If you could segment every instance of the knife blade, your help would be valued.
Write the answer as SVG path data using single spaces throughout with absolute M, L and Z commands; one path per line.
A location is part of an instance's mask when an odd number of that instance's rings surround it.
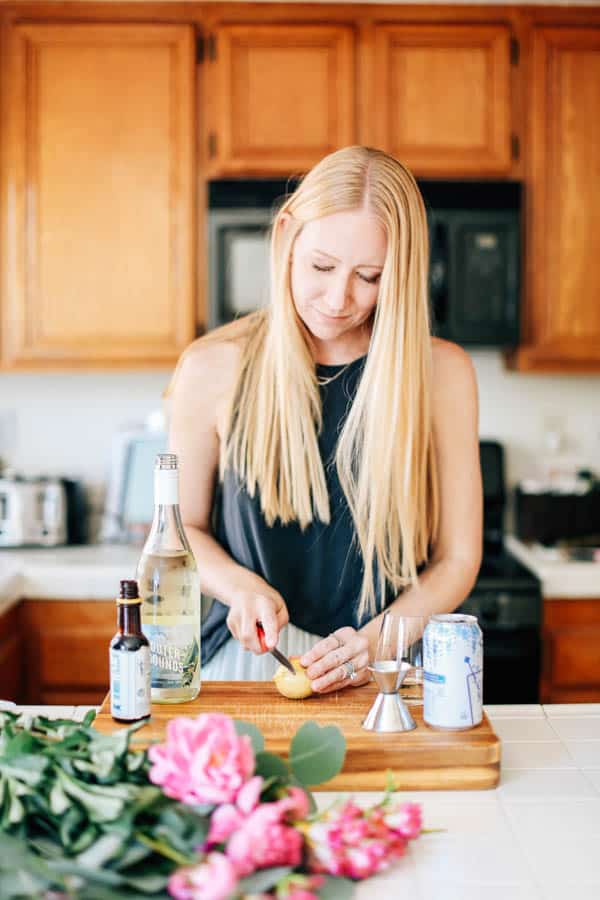
M 287 657 L 276 648 L 268 648 L 265 639 L 265 634 L 263 626 L 261 622 L 257 620 L 256 627 L 261 647 L 264 651 L 268 651 L 277 661 L 288 669 L 292 674 L 297 675 L 296 670 Z

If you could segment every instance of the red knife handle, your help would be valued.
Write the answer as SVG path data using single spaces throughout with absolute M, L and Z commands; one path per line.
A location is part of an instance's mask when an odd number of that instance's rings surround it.
M 258 636 L 261 648 L 265 652 L 269 651 L 266 641 L 264 629 L 262 623 L 259 621 L 257 621 L 256 626 Z

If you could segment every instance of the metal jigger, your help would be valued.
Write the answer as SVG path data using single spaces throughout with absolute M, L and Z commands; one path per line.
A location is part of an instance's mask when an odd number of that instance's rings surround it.
M 411 668 L 410 664 L 404 662 L 399 665 L 395 660 L 376 661 L 373 666 L 368 666 L 379 688 L 379 692 L 372 706 L 362 724 L 364 729 L 380 733 L 409 731 L 416 728 L 416 724 L 410 712 L 398 692 L 403 681 Z

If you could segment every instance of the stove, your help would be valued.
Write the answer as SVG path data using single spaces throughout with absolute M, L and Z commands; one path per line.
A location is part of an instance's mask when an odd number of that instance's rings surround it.
M 484 543 L 482 563 L 473 591 L 460 607 L 460 611 L 477 616 L 483 633 L 484 657 L 483 701 L 490 704 L 539 702 L 539 685 L 541 657 L 542 598 L 540 580 L 504 547 L 504 518 L 506 502 L 503 447 L 496 442 L 482 441 L 479 445 L 484 494 Z

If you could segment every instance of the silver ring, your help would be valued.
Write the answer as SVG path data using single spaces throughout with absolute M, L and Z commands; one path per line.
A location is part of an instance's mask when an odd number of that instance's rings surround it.
M 332 633 L 331 634 L 330 636 L 334 638 L 337 642 L 338 644 L 338 648 L 343 646 L 344 642 L 340 640 L 340 638 L 336 635 Z
M 356 679 L 358 674 L 355 669 L 354 665 L 351 661 L 347 661 L 342 664 L 346 672 L 346 677 L 352 680 Z

